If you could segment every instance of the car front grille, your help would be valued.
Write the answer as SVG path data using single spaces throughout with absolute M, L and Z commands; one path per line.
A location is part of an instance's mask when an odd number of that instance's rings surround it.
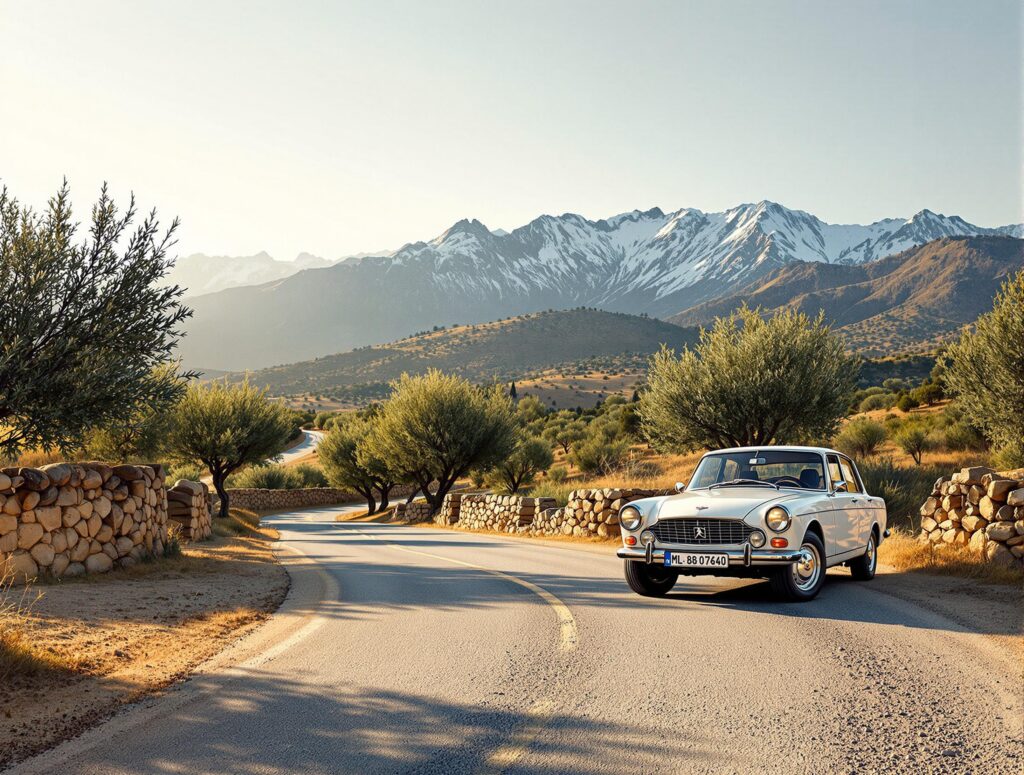
M 695 545 L 718 545 L 743 544 L 754 529 L 740 520 L 728 519 L 680 518 L 659 521 L 651 529 L 660 543 Z

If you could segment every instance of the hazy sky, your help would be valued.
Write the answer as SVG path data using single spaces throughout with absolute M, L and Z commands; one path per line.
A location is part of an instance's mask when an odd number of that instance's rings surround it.
M 832 2 L 562 2 L 558 0 L 310 2 L 119 2 L 0 0 L 0 178 L 22 201 L 41 206 L 66 174 L 82 214 L 104 179 L 119 196 L 133 190 L 142 204 L 183 219 L 178 252 L 244 254 L 265 250 L 289 260 L 301 249 L 331 258 L 432 237 L 463 216 L 508 230 L 542 213 L 578 212 L 594 218 L 647 207 L 716 209 L 768 198 L 836 222 L 864 222 L 888 216 L 908 216 L 925 207 L 989 226 L 1021 221 L 1022 23 L 1019 0 Z

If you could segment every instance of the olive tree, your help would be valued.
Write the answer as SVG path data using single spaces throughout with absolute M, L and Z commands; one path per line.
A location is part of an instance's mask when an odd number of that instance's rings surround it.
M 684 451 L 705 447 L 755 446 L 832 437 L 845 413 L 860 368 L 856 359 L 847 355 L 839 338 L 832 334 L 822 315 L 812 320 L 800 312 L 785 311 L 764 319 L 757 310 L 742 309 L 704 329 L 694 349 L 685 348 L 678 357 L 665 347 L 651 358 L 646 390 L 640 395 L 638 410 L 642 432 L 656 448 Z
M 995 298 L 992 311 L 978 318 L 973 331 L 965 330 L 959 341 L 948 348 L 946 366 L 943 377 L 946 388 L 955 396 L 965 418 L 984 433 L 998 448 L 1018 448 L 1024 438 L 1024 270 L 1004 284 Z
M 283 449 L 293 429 L 293 416 L 285 406 L 269 398 L 266 391 L 252 386 L 247 382 L 236 384 L 219 381 L 211 383 L 191 385 L 175 408 L 168 446 L 180 460 L 200 460 L 209 470 L 214 487 L 220 499 L 220 517 L 228 516 L 229 500 L 224 483 L 230 474 L 245 465 L 256 464 L 276 455 Z
M 319 444 L 317 452 L 319 462 L 330 483 L 336 487 L 354 490 L 366 500 L 368 513 L 372 514 L 378 511 L 375 489 L 377 482 L 372 472 L 359 461 L 359 448 L 369 432 L 370 424 L 366 419 L 353 417 L 338 422 L 333 426 Z
M 69 189 L 65 181 L 42 214 L 23 207 L 4 189 L 0 190 L 0 458 L 13 458 L 22 448 L 58 448 L 66 452 L 80 445 L 90 428 L 129 420 L 139 406 L 164 406 L 176 399 L 179 388 L 172 380 L 162 379 L 156 367 L 168 361 L 181 335 L 179 326 L 191 313 L 180 301 L 183 290 L 177 286 L 158 286 L 174 263 L 167 255 L 178 221 L 161 234 L 155 211 L 133 227 L 138 212 L 133 198 L 121 213 L 103 187 L 93 208 L 90 228 L 81 239 L 72 214 Z
M 887 438 L 887 431 L 883 425 L 867 417 L 859 417 L 846 424 L 834 439 L 833 443 L 836 448 L 854 457 L 868 457 L 874 455 Z
M 522 487 L 530 485 L 537 474 L 547 470 L 555 461 L 550 445 L 543 439 L 523 434 L 518 440 L 512 453 L 501 461 L 493 470 L 492 475 L 509 494 L 516 494 Z
M 420 376 L 404 375 L 392 384 L 392 395 L 383 405 L 373 425 L 368 440 L 368 450 L 393 469 L 407 472 L 436 513 L 453 484 L 474 468 L 489 469 L 511 453 L 515 445 L 516 424 L 510 399 L 502 390 L 494 388 L 478 389 L 463 378 L 431 370 Z

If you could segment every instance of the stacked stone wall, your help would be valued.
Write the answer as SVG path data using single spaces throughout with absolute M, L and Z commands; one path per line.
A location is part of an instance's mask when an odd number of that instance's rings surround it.
M 406 520 L 410 522 L 418 522 L 429 521 L 432 516 L 432 510 L 430 504 L 424 501 L 414 501 L 410 503 L 400 503 L 395 506 L 394 519 L 399 520 Z
M 623 488 L 581 489 L 572 492 L 565 507 L 556 508 L 554 499 L 485 494 L 449 494 L 435 520 L 439 524 L 474 530 L 485 530 L 541 536 L 563 535 L 605 538 L 619 536 L 618 512 L 627 503 L 641 498 L 665 494 L 665 490 L 654 490 Z
M 1024 470 L 1000 474 L 986 467 L 971 467 L 937 480 L 930 496 L 921 507 L 921 540 L 926 542 L 965 546 L 992 561 L 1011 565 L 1024 563 Z
M 266 489 L 248 488 L 229 488 L 227 491 L 231 507 L 260 511 L 290 510 L 311 507 L 335 505 L 364 501 L 363 496 L 348 490 L 336 488 Z M 391 502 L 408 496 L 415 488 L 410 485 L 395 486 L 390 493 Z M 218 507 L 219 499 L 213 492 L 214 510 Z
M 177 526 L 178 533 L 183 541 L 192 541 L 205 540 L 212 535 L 211 506 L 208 486 L 204 483 L 185 480 L 178 480 L 175 485 L 167 490 L 168 510 L 168 519 Z
M 108 571 L 115 567 L 127 567 L 146 557 L 162 554 L 167 536 L 167 502 L 164 487 L 164 471 L 160 465 L 109 465 L 97 462 L 57 463 L 38 468 L 4 468 L 0 474 L 0 562 L 19 579 L 45 575 L 60 577 Z

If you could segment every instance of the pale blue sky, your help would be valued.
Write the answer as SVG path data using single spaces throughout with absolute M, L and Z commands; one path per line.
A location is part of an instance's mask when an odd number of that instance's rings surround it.
M 117 2 L 0 0 L 0 179 L 23 200 L 40 206 L 66 174 L 83 206 L 106 179 L 118 195 L 133 189 L 143 204 L 183 219 L 179 251 L 242 254 L 264 249 L 283 259 L 303 250 L 331 257 L 433 237 L 460 217 L 477 217 L 492 228 L 518 226 L 541 213 L 579 212 L 591 218 L 647 207 L 717 209 L 768 198 L 839 223 L 909 215 L 925 207 L 989 226 L 1021 221 L 1021 5 L 1017 0 L 956 2 L 563 2 L 552 0 L 389 2 Z

